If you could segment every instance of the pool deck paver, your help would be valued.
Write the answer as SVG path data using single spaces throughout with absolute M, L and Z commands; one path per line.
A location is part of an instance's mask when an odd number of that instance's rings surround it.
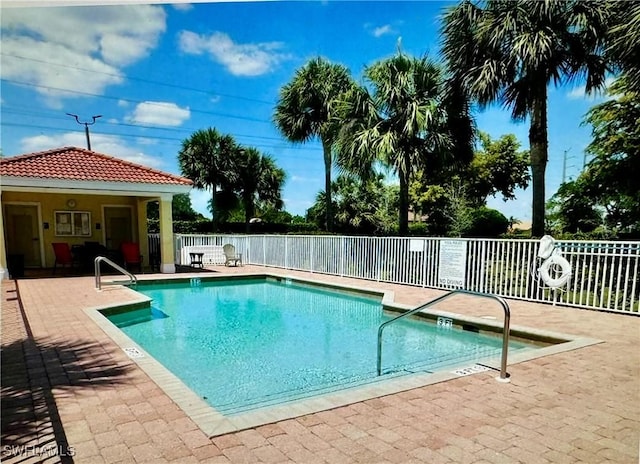
M 600 339 L 605 342 L 508 366 L 512 383 L 500 384 L 494 380 L 495 372 L 485 372 L 209 439 L 197 426 L 87 315 L 84 309 L 135 300 L 131 291 L 114 285 L 96 293 L 91 276 L 2 282 L 2 462 L 152 463 L 316 463 L 599 463 L 638 464 L 640 447 L 640 317 L 629 316 L 510 300 L 513 324 Z M 215 267 L 216 274 L 262 272 L 395 291 L 395 301 L 414 306 L 443 293 L 437 290 L 268 268 L 247 266 L 238 268 Z M 498 306 L 462 295 L 446 302 L 446 311 L 468 315 L 501 317 Z M 63 450 L 73 449 L 75 456 L 60 456 L 50 451 L 57 445 Z

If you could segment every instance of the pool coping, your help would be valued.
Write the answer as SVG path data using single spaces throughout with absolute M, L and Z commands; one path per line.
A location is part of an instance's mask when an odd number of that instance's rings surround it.
M 462 375 L 472 375 L 487 369 L 474 370 L 472 364 L 470 369 L 457 368 L 453 371 L 443 371 L 432 373 L 416 373 L 380 380 L 373 383 L 351 387 L 313 397 L 298 399 L 278 405 L 264 407 L 229 416 L 223 415 L 196 394 L 176 376 L 109 321 L 101 312 L 150 306 L 151 299 L 130 288 L 126 288 L 134 297 L 126 303 L 84 308 L 84 312 L 174 401 L 195 423 L 207 436 L 211 437 L 318 412 L 458 378 Z M 515 337 L 524 336 L 543 342 L 553 341 L 557 343 L 530 351 L 513 353 L 509 357 L 507 365 L 511 365 L 600 343 L 601 340 L 521 326 L 510 326 L 510 334 Z M 394 302 L 394 292 L 389 290 L 376 290 L 352 285 L 314 281 L 300 277 L 266 272 L 251 272 L 231 275 L 196 277 L 202 280 L 263 278 L 281 280 L 288 279 L 302 284 L 361 294 L 380 296 L 384 310 L 405 311 L 415 307 Z M 471 324 L 483 331 L 502 332 L 502 326 L 498 321 L 488 317 L 476 317 L 429 308 L 420 312 L 422 316 L 434 319 L 441 317 L 453 320 L 455 324 Z M 193 276 L 172 276 L 165 278 L 151 277 L 138 279 L 143 282 L 189 281 Z M 490 359 L 482 362 L 482 366 L 500 372 L 500 359 Z

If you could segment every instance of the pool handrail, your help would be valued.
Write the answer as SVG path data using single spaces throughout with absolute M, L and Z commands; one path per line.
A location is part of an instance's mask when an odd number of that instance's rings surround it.
M 116 270 L 123 274 L 129 278 L 129 282 L 124 282 L 127 285 L 136 284 L 137 280 L 136 276 L 106 257 L 102 256 L 97 256 L 94 261 L 95 277 L 95 286 L 97 290 L 101 290 L 102 284 L 101 280 L 100 265 L 101 262 L 105 262 Z M 104 285 L 118 285 L 123 283 L 123 282 L 111 282 L 107 283 L 104 283 Z
M 378 330 L 377 355 L 377 373 L 379 377 L 382 373 L 382 336 L 384 328 L 394 322 L 400 319 L 432 306 L 452 296 L 460 294 L 464 294 L 496 300 L 500 303 L 504 311 L 503 339 L 501 359 L 500 376 L 495 379 L 501 382 L 509 382 L 509 375 L 507 372 L 507 361 L 509 337 L 510 313 L 509 307 L 505 300 L 501 297 L 491 294 L 461 289 L 456 289 L 419 306 L 415 308 L 405 312 L 394 318 L 381 324 Z

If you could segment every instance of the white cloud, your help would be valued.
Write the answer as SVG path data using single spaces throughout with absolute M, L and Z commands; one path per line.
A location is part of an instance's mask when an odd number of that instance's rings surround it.
M 133 123 L 157 125 L 160 126 L 179 126 L 190 117 L 190 112 L 189 108 L 181 108 L 174 103 L 166 102 L 160 102 L 147 101 L 138 104 L 134 110 L 132 115 L 128 116 L 127 120 Z
M 391 25 L 387 25 L 389 24 L 374 28 L 371 32 L 373 36 L 377 38 L 382 36 L 385 35 L 394 34 L 395 32 Z
M 81 54 L 62 45 L 53 43 L 44 43 L 29 37 L 2 37 L 2 73 L 4 78 L 38 85 L 33 89 L 51 101 L 51 106 L 56 106 L 55 101 L 64 98 L 77 98 L 82 96 L 79 92 L 98 94 L 102 92 L 106 86 L 122 83 L 123 79 L 122 73 L 116 68 L 100 60 L 87 55 Z M 74 67 L 63 67 L 47 65 L 41 61 L 54 61 L 50 58 L 55 56 L 55 62 L 73 64 Z M 29 59 L 16 58 L 7 55 L 22 56 Z M 78 68 L 87 69 L 94 72 L 89 73 Z M 58 89 L 69 89 L 73 92 L 66 91 Z
M 157 145 L 158 143 L 157 139 L 150 138 L 146 137 L 137 137 L 136 139 L 136 143 L 140 145 Z
M 120 107 L 127 107 L 129 106 L 129 102 L 125 100 L 118 100 L 117 104 L 119 108 Z
M 188 11 L 192 9 L 193 7 L 193 5 L 189 3 L 173 3 L 172 5 L 175 10 L 182 11 Z
M 157 157 L 146 154 L 133 147 L 127 142 L 116 136 L 97 134 L 91 134 L 90 137 L 92 150 L 98 152 L 123 159 L 150 167 L 162 169 L 164 163 Z M 21 146 L 24 153 L 46 150 L 50 150 L 53 147 L 74 146 L 82 148 L 86 148 L 86 138 L 84 133 L 80 132 L 71 132 L 66 134 L 47 136 L 49 135 L 40 135 L 32 137 L 28 137 L 21 140 Z
M 121 68 L 144 58 L 155 45 L 166 27 L 164 9 L 158 6 L 146 5 L 27 8 L 3 9 L 1 20 L 2 30 L 2 70 L 3 78 L 39 85 L 33 89 L 46 97 L 51 106 L 59 106 L 62 99 L 83 97 L 80 92 L 101 94 L 107 86 L 121 83 L 124 78 Z M 68 89 L 74 92 L 66 92 L 57 89 Z
M 179 46 L 184 53 L 199 55 L 205 53 L 209 55 L 213 61 L 221 64 L 232 74 L 238 76 L 256 76 L 268 73 L 284 60 L 290 59 L 290 55 L 280 52 L 284 45 L 279 42 L 271 42 L 240 44 L 235 43 L 228 35 L 222 32 L 215 32 L 208 36 L 200 35 L 190 31 L 181 31 L 179 35 Z
M 385 35 L 391 35 L 399 33 L 395 27 L 403 23 L 400 21 L 394 21 L 393 24 L 387 24 L 376 26 L 372 23 L 368 23 L 364 24 L 365 30 L 371 35 L 377 38 L 381 37 Z

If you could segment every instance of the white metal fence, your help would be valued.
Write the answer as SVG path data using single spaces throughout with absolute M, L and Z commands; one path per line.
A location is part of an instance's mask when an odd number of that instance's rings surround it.
M 234 245 L 246 264 L 252 264 L 442 289 L 462 288 L 512 298 L 540 302 L 550 302 L 577 307 L 637 314 L 639 310 L 640 276 L 640 241 L 617 242 L 595 241 L 557 241 L 556 245 L 570 264 L 572 275 L 566 287 L 556 292 L 540 283 L 537 273 L 540 262 L 537 258 L 538 240 L 468 239 L 384 237 L 257 235 L 175 235 L 176 263 L 188 264 L 188 247 L 222 246 L 227 243 Z M 442 274 L 441 251 L 442 243 L 449 240 L 464 242 L 462 285 L 443 285 L 438 277 Z

